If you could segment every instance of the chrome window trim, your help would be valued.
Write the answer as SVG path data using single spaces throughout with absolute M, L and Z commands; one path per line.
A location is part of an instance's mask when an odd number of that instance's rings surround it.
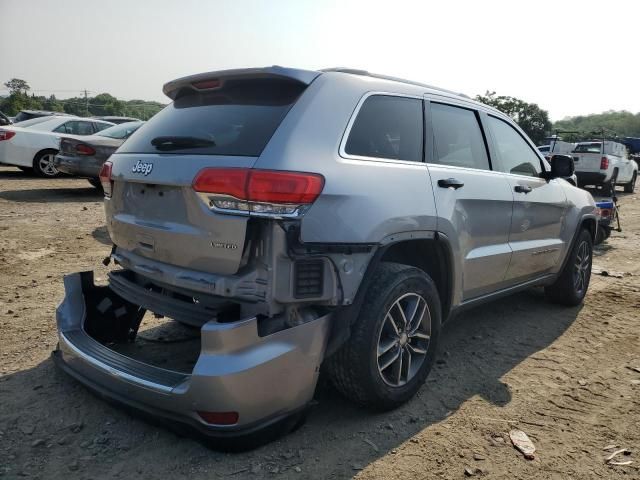
M 374 95 L 416 99 L 423 105 L 423 95 L 413 95 L 382 91 L 371 91 L 365 93 L 358 102 L 350 118 L 340 143 L 339 150 L 339 156 L 345 159 L 370 161 L 388 163 L 393 163 L 415 165 L 423 165 L 425 164 L 423 159 L 419 161 L 403 160 L 381 157 L 373 157 L 349 154 L 344 150 L 353 126 L 362 106 L 367 99 Z M 422 126 L 423 136 L 423 150 L 425 141 L 424 136 L 424 125 Z

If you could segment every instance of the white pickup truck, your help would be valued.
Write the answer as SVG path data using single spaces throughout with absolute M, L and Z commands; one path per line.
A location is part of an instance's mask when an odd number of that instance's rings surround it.
M 634 192 L 638 171 L 638 166 L 635 161 L 629 159 L 626 146 L 620 143 L 612 141 L 591 141 L 577 143 L 572 153 L 575 164 L 575 171 L 579 186 L 593 185 L 602 187 L 613 193 L 616 185 L 623 185 L 625 192 L 630 193 Z

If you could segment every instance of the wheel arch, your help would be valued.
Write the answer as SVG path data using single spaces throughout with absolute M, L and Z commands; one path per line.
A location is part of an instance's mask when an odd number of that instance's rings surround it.
M 338 350 L 341 345 L 349 339 L 351 326 L 357 317 L 364 301 L 364 297 L 378 266 L 382 262 L 393 262 L 411 266 L 421 269 L 430 276 L 436 285 L 441 303 L 441 317 L 443 324 L 451 312 L 455 276 L 454 272 L 453 251 L 446 236 L 433 232 L 427 232 L 418 239 L 415 232 L 408 235 L 399 234 L 390 236 L 382 243 L 373 256 L 369 263 L 352 304 L 335 311 L 332 320 L 331 331 L 325 353 L 325 358 L 329 357 Z
M 426 238 L 403 240 L 387 245 L 381 254 L 380 262 L 392 262 L 415 267 L 427 273 L 435 283 L 440 299 L 442 310 L 441 314 L 443 322 L 446 320 L 451 310 L 453 285 L 453 274 L 451 252 L 450 246 L 442 236 L 436 235 L 432 238 Z
M 47 148 L 43 148 L 38 151 L 37 151 L 32 160 L 32 162 L 35 162 L 38 157 L 43 154 L 49 152 L 56 154 L 60 151 L 59 150 L 54 148 L 48 147 Z

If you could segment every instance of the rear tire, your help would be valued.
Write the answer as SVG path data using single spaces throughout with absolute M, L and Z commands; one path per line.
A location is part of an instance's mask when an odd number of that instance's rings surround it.
M 59 171 L 55 167 L 53 163 L 56 153 L 57 155 L 57 150 L 43 150 L 36 155 L 33 161 L 33 168 L 35 173 L 39 176 L 45 178 L 53 178 L 57 177 L 61 175 Z
M 545 293 L 548 299 L 555 303 L 570 306 L 575 306 L 581 304 L 587 292 L 590 280 L 593 251 L 593 243 L 591 234 L 588 230 L 583 228 L 580 232 L 567 259 L 563 269 L 555 283 L 549 286 L 545 287 Z
M 352 327 L 350 339 L 333 355 L 327 360 L 327 369 L 332 382 L 341 393 L 358 404 L 378 410 L 394 409 L 412 398 L 423 384 L 434 362 L 441 323 L 441 306 L 436 286 L 430 277 L 423 271 L 413 267 L 394 263 L 381 263 L 375 272 L 364 298 L 363 305 Z
M 625 184 L 624 188 L 624 192 L 627 193 L 634 193 L 635 189 L 635 185 L 637 178 L 637 172 L 633 172 L 632 180 L 627 184 Z

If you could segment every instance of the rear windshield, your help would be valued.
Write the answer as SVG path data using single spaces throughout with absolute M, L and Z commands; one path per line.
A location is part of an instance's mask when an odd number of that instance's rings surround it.
M 601 153 L 601 143 L 589 143 L 587 144 L 579 144 L 575 147 L 574 152 L 577 153 Z
M 304 84 L 286 79 L 237 79 L 224 81 L 222 87 L 215 90 L 197 91 L 191 88 L 184 88 L 178 93 L 174 102 L 157 114 L 142 127 L 119 149 L 119 153 L 178 153 L 241 156 L 259 156 L 288 111 L 305 88 Z
M 52 117 L 50 116 L 46 116 L 42 117 L 38 117 L 32 118 L 28 120 L 18 121 L 14 123 L 15 126 L 24 127 L 22 128 L 27 127 L 48 121 L 52 119 Z
M 126 139 L 141 126 L 144 122 L 128 122 L 112 126 L 103 130 L 95 135 L 116 139 Z

